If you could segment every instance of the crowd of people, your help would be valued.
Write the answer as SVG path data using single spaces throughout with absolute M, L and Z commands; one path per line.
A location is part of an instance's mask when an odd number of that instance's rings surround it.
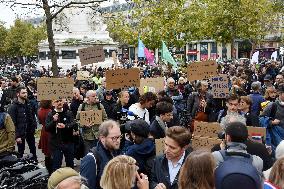
M 42 150 L 45 156 L 45 165 L 50 175 L 48 189 L 68 188 L 71 184 L 74 188 L 105 189 L 128 189 L 132 188 L 147 189 L 192 189 L 261 188 L 284 188 L 284 145 L 282 141 L 284 137 L 284 71 L 280 62 L 265 60 L 258 64 L 242 61 L 218 63 L 218 74 L 228 74 L 230 93 L 225 99 L 213 98 L 211 84 L 209 80 L 189 82 L 183 69 L 174 69 L 170 67 L 153 67 L 141 64 L 132 66 L 141 68 L 140 78 L 157 77 L 164 77 L 164 90 L 140 94 L 139 89 L 135 87 L 107 90 L 105 73 L 109 68 L 81 68 L 90 72 L 91 77 L 87 80 L 77 80 L 76 74 L 78 70 L 75 66 L 65 72 L 60 72 L 60 76 L 74 78 L 73 99 L 44 100 L 37 102 L 37 91 L 36 78 L 51 76 L 50 71 L 43 67 L 39 69 L 23 66 L 4 65 L 1 71 L 0 97 L 1 101 L 0 126 L 0 159 L 14 152 L 17 145 L 17 154 L 20 158 L 24 155 L 26 142 L 33 157 L 34 161 L 38 161 L 37 148 Z M 191 145 L 195 121 L 212 122 L 219 122 L 223 131 L 220 136 L 222 143 L 214 146 L 210 151 L 193 149 Z M 80 111 L 102 111 L 102 124 L 80 125 Z M 266 137 L 258 140 L 251 140 L 248 136 L 247 126 L 260 127 L 266 127 Z M 163 154 L 156 154 L 156 148 L 155 139 L 164 139 Z M 36 147 L 35 131 L 41 125 L 39 145 Z M 74 170 L 74 158 L 81 160 L 79 173 Z M 63 155 L 67 166 L 62 168 Z

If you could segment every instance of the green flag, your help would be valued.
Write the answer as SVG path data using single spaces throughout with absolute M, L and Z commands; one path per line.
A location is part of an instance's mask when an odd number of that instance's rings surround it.
M 177 64 L 171 55 L 171 54 L 168 49 L 164 41 L 162 41 L 162 47 L 161 58 L 162 60 L 167 62 L 171 64 L 175 67 L 177 67 Z

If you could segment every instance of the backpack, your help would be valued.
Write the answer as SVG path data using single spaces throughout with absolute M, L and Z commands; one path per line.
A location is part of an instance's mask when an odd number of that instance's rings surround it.
M 101 154 L 100 156 L 97 150 L 97 147 L 93 147 L 92 150 L 91 148 L 88 154 L 92 156 L 95 160 L 96 166 L 96 176 L 97 178 L 101 176 L 102 175 L 99 175 L 101 171 L 100 167 L 101 161 L 101 157 L 102 159 Z M 96 187 L 99 189 L 100 187 L 100 179 L 97 179 Z
M 270 124 L 269 123 L 272 118 L 273 120 L 275 116 L 277 111 L 277 106 L 275 102 L 272 102 L 272 104 L 271 111 L 269 116 L 260 116 L 259 119 L 260 126 L 265 128 L 269 128 L 270 126 Z
M 253 156 L 249 154 L 238 152 L 228 152 L 224 150 L 222 150 L 218 152 L 220 152 L 224 160 L 216 169 L 214 175 L 215 173 L 215 181 L 216 189 L 240 189 L 238 188 L 247 189 L 260 189 L 262 181 L 257 170 L 252 164 L 253 160 Z

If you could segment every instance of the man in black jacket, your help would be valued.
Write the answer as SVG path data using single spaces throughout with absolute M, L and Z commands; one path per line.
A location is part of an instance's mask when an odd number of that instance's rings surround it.
M 18 147 L 18 151 L 21 157 L 23 156 L 25 148 L 25 140 L 27 141 L 30 151 L 33 155 L 34 160 L 37 161 L 36 150 L 35 141 L 35 137 L 34 137 L 36 126 L 37 126 L 35 117 L 36 115 L 36 110 L 33 109 L 33 107 L 27 99 L 27 89 L 24 87 L 18 87 L 16 92 L 17 94 L 17 98 L 10 107 L 8 111 L 8 112 L 12 119 L 14 123 L 16 130 L 16 142 Z
M 73 132 L 78 131 L 78 127 L 73 117 L 72 112 L 63 108 L 63 104 L 64 104 L 62 100 L 56 100 L 54 103 L 54 109 L 48 115 L 46 121 L 46 129 L 50 134 L 50 148 L 53 161 L 52 170 L 54 171 L 61 167 L 63 156 L 64 155 L 67 167 L 74 168 L 74 149 Z
M 166 130 L 165 147 L 164 154 L 156 157 L 152 168 L 150 180 L 150 189 L 178 189 L 178 178 L 180 169 L 189 153 L 193 150 L 188 148 L 191 137 L 190 132 L 186 128 L 178 126 L 174 126 Z

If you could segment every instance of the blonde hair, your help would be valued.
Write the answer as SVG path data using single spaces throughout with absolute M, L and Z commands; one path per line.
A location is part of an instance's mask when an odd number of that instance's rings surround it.
M 131 189 L 134 184 L 135 179 L 135 174 L 138 169 L 136 165 L 136 161 L 134 158 L 124 155 L 120 155 L 110 160 L 104 169 L 100 182 L 100 186 L 104 189 Z

